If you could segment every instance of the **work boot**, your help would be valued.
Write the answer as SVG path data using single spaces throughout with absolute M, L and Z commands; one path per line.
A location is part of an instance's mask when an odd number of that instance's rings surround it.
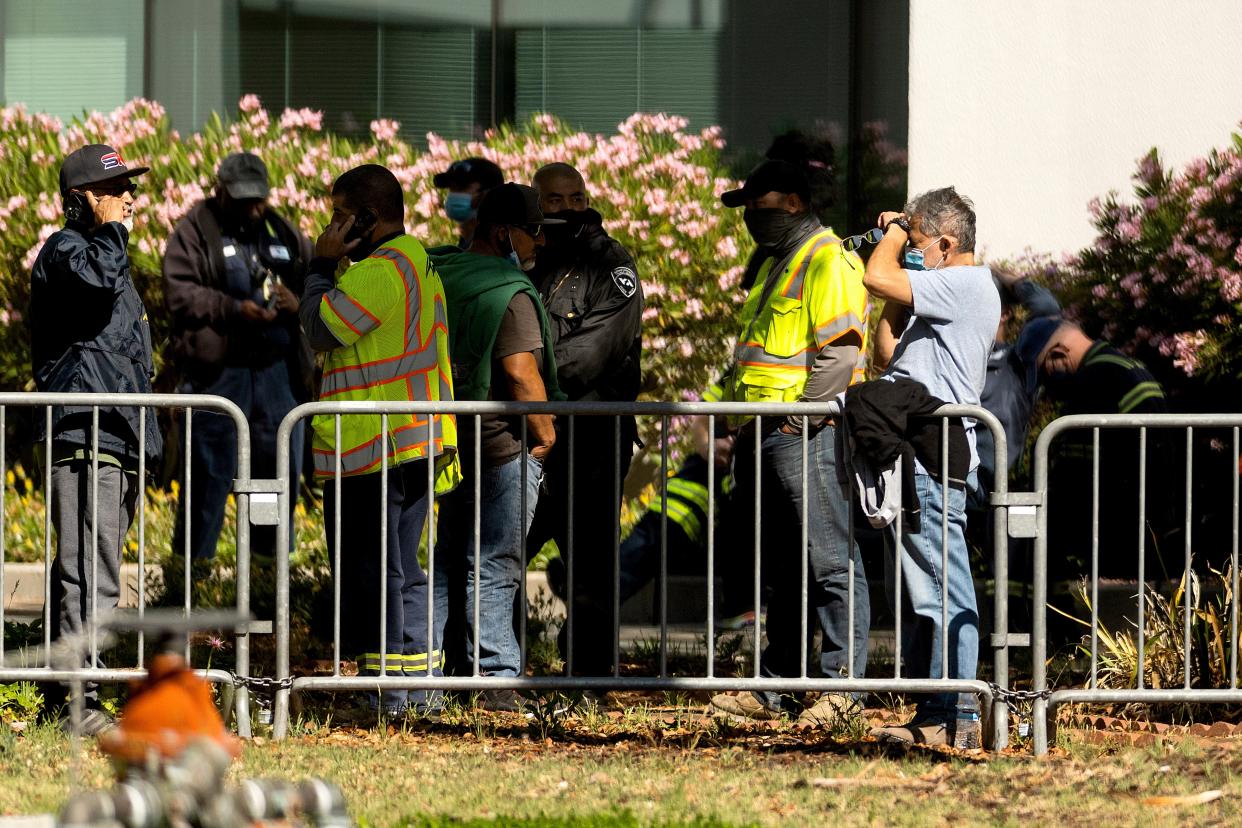
M 926 746 L 945 746 L 968 750 L 981 749 L 981 730 L 978 714 L 973 717 L 963 716 L 949 722 L 939 720 L 913 721 L 907 724 L 874 728 L 870 733 L 881 742 L 905 746 L 921 745 Z
M 836 693 L 826 693 L 821 695 L 814 705 L 802 711 L 794 724 L 800 728 L 819 728 L 830 730 L 838 727 L 859 713 L 859 707 L 857 701 L 849 695 Z
M 526 712 L 532 702 L 514 689 L 489 689 L 480 693 L 475 701 L 476 708 L 493 712 L 516 713 L 532 715 Z
M 937 721 L 919 722 L 913 721 L 904 725 L 895 725 L 873 728 L 871 733 L 879 742 L 905 746 L 921 745 L 930 746 L 949 746 L 949 728 L 945 722 Z
M 734 721 L 769 721 L 778 720 L 781 716 L 781 711 L 770 707 L 762 702 L 755 694 L 749 691 L 720 693 L 711 698 L 710 711 L 712 715 L 724 716 Z
M 78 732 L 81 737 L 97 737 L 116 728 L 116 721 L 112 715 L 99 707 L 87 707 L 83 710 L 78 726 Z M 73 724 L 70 711 L 66 708 L 58 722 L 61 729 L 67 734 L 72 732 Z

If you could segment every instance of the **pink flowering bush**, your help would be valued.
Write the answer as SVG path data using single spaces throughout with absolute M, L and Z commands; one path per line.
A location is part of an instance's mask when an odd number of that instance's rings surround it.
M 536 168 L 551 161 L 567 161 L 583 173 L 594 205 L 605 218 L 607 230 L 633 252 L 646 293 L 644 397 L 669 401 L 696 398 L 726 361 L 740 298 L 737 286 L 752 245 L 737 211 L 723 209 L 717 196 L 736 183 L 723 172 L 723 143 L 718 126 L 691 132 L 684 117 L 636 113 L 609 135 L 579 133 L 551 115 L 538 115 L 525 125 L 488 132 L 480 142 L 449 142 L 431 133 L 425 152 L 401 140 L 397 121 L 374 120 L 369 141 L 352 141 L 323 131 L 321 113 L 306 109 L 270 114 L 255 95 L 246 95 L 231 121 L 214 116 L 200 133 L 182 136 L 172 129 L 160 104 L 136 99 L 107 115 L 92 113 L 68 124 L 16 107 L 0 109 L 0 318 L 0 382 L 5 389 L 30 388 L 27 330 L 21 322 L 29 297 L 29 270 L 41 245 L 62 223 L 57 177 L 60 160 L 70 150 L 89 142 L 112 143 L 129 163 L 152 167 L 140 183 L 130 249 L 135 278 L 149 309 L 158 351 L 168 339 L 159 272 L 166 239 L 179 219 L 213 189 L 216 167 L 225 155 L 242 150 L 257 152 L 269 166 L 273 205 L 313 238 L 328 220 L 330 183 L 344 171 L 362 163 L 380 163 L 391 169 L 406 188 L 408 230 L 429 246 L 455 240 L 455 227 L 444 215 L 431 177 L 457 158 L 478 155 L 494 160 L 511 180 L 528 183 Z
M 1235 134 L 1229 147 L 1214 150 L 1177 171 L 1165 171 L 1155 149 L 1139 160 L 1134 179 L 1134 201 L 1122 201 L 1114 192 L 1089 204 L 1098 236 L 1093 244 L 1059 264 L 1047 264 L 1046 274 L 1073 314 L 1093 333 L 1138 356 L 1175 391 L 1194 384 L 1235 381 L 1242 376 L 1242 340 L 1237 323 L 1242 309 L 1242 134 Z

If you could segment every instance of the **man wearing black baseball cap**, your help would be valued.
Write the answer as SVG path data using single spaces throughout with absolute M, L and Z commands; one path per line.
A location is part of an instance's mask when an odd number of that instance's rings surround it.
M 811 585 L 807 605 L 820 625 L 819 669 L 822 675 L 860 677 L 865 674 L 869 625 L 869 594 L 859 547 L 850 532 L 849 497 L 838 473 L 835 418 L 762 417 L 761 445 L 756 447 L 754 417 L 740 426 L 733 455 L 733 508 L 722 515 L 719 535 L 737 545 L 754 536 L 758 509 L 762 511 L 763 584 L 771 589 L 766 626 L 768 643 L 761 656 L 761 670 L 767 677 L 796 677 L 807 654 L 801 636 L 807 616 L 801 610 L 807 566 Z M 803 165 L 784 160 L 767 160 L 754 169 L 740 188 L 721 194 L 725 207 L 744 207 L 743 222 L 757 245 L 754 283 L 742 308 L 741 333 L 723 383 L 725 401 L 786 403 L 830 401 L 863 378 L 868 309 L 861 259 L 843 248 L 842 239 L 822 224 L 812 208 L 811 180 Z M 799 725 L 832 727 L 859 713 L 858 700 L 846 694 L 824 693 L 813 706 L 804 708 L 800 699 L 767 691 L 717 694 L 710 702 L 717 713 L 737 719 L 776 719 L 783 713 L 797 716 Z M 764 479 L 756 505 L 755 479 L 760 468 Z
M 516 677 L 522 668 L 521 653 L 514 627 L 513 605 L 523 571 L 525 537 L 538 499 L 544 461 L 556 438 L 551 415 L 527 417 L 531 447 L 525 450 L 521 417 L 482 417 L 479 424 L 481 481 L 470 480 L 440 500 L 439 530 L 435 562 L 435 616 L 442 630 L 447 673 L 472 674 L 473 642 L 478 635 L 481 674 Z M 533 264 L 547 225 L 562 223 L 543 217 L 534 189 L 509 182 L 489 191 L 478 211 L 478 226 L 468 251 L 449 246 L 428 251 L 444 284 L 455 399 L 539 401 L 562 398 L 558 391 L 551 329 L 538 293 L 526 273 Z M 513 690 L 484 691 L 478 703 L 488 709 L 518 712 L 526 701 Z M 459 418 L 459 439 L 466 475 L 474 470 L 474 417 Z M 480 584 L 468 590 L 467 574 L 474 572 L 473 523 L 476 491 L 481 501 Z M 479 600 L 480 629 L 473 631 L 471 601 Z
M 477 216 L 484 195 L 504 183 L 503 171 L 494 163 L 479 156 L 455 161 L 444 171 L 434 176 L 433 183 L 437 188 L 449 190 L 442 201 L 446 215 L 459 224 L 460 248 L 467 248 L 476 229 L 478 221 Z
M 151 340 L 145 308 L 131 276 L 127 248 L 133 216 L 135 179 L 149 168 L 129 167 L 115 148 L 98 144 L 76 150 L 63 161 L 59 180 L 67 223 L 42 246 L 31 272 L 30 326 L 33 370 L 36 388 L 42 392 L 150 393 L 153 372 Z M 145 431 L 140 425 L 140 408 L 100 406 L 96 430 L 91 407 L 55 407 L 51 411 L 51 454 L 41 458 L 51 466 L 51 488 L 46 494 L 57 539 L 57 554 L 52 573 L 52 638 L 84 633 L 94 608 L 105 612 L 118 606 L 122 546 L 144 484 L 138 477 L 139 458 L 145 454 L 148 468 L 154 468 L 163 446 L 154 416 L 147 415 Z M 96 687 L 86 685 L 84 731 L 93 734 L 109 727 L 112 719 L 99 708 Z M 67 697 L 64 687 L 49 687 L 47 710 L 55 712 Z M 36 417 L 37 446 L 47 446 L 45 417 Z M 87 666 L 101 666 L 95 656 L 86 661 Z
M 165 303 L 171 318 L 171 363 L 177 371 L 179 391 L 223 396 L 239 405 L 251 423 L 253 474 L 275 474 L 276 428 L 291 409 L 310 399 L 314 357 L 299 325 L 298 310 L 311 244 L 293 225 L 269 206 L 268 171 L 260 156 L 243 151 L 227 156 L 219 165 L 214 193 L 190 209 L 168 239 L 163 265 Z M 236 468 L 235 431 L 232 420 L 213 411 L 194 410 L 190 464 L 193 486 L 182 489 L 190 501 L 190 546 L 195 559 L 213 558 Z M 260 555 L 275 555 L 275 527 L 254 527 L 251 537 L 252 551 Z M 300 476 L 303 454 L 303 428 L 300 422 L 293 431 L 292 471 L 295 481 Z M 178 508 L 173 548 L 183 549 L 187 510 Z

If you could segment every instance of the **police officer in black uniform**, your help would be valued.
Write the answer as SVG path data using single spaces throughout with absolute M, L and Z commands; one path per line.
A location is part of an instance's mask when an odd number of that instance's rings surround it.
M 640 391 L 643 296 L 635 262 L 627 250 L 604 231 L 599 213 L 592 209 L 581 173 L 568 164 L 554 163 L 538 169 L 533 180 L 544 216 L 563 220 L 565 224 L 546 227 L 547 245 L 540 250 L 535 277 L 553 328 L 558 382 L 570 401 L 634 401 Z M 569 468 L 568 418 L 558 419 L 560 435 L 547 463 L 547 494 L 541 497 L 528 539 L 528 551 L 535 554 L 549 538 L 555 539 L 564 559 L 573 556 L 574 672 L 583 675 L 606 675 L 612 672 L 613 641 L 618 633 L 612 624 L 614 549 L 619 529 L 619 501 L 615 493 L 628 472 L 637 435 L 633 416 L 621 417 L 619 445 L 616 440 L 614 417 L 578 417 L 574 427 L 574 469 Z M 568 529 L 568 494 L 572 476 L 574 499 L 572 554 Z M 567 654 L 567 624 L 559 642 L 562 654 Z

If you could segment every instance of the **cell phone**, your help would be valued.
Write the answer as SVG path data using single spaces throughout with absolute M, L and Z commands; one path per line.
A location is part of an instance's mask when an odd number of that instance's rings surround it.
M 66 218 L 72 221 L 89 224 L 94 224 L 94 215 L 88 199 L 82 192 L 72 191 L 66 195 L 64 202 L 64 211 Z
M 377 221 L 377 216 L 373 211 L 367 210 L 361 210 L 354 215 L 354 222 L 345 238 L 347 242 L 364 238 L 371 230 L 375 225 Z
M 271 310 L 275 309 L 279 297 L 275 287 L 281 283 L 281 278 L 269 269 L 265 271 L 265 276 L 262 283 L 262 292 L 264 299 L 264 309 Z

